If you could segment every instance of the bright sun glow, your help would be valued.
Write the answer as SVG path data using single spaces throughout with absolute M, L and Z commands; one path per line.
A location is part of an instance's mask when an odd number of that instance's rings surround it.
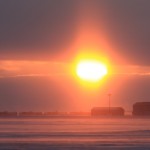
M 77 66 L 77 73 L 78 77 L 79 77 L 83 80 L 91 82 L 96 82 L 98 81 L 107 74 L 107 67 L 105 65 L 98 61 L 92 60 L 86 60 L 84 61 L 80 61 Z

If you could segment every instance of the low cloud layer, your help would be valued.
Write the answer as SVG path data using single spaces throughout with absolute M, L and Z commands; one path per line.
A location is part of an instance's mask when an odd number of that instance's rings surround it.
M 73 71 L 76 72 L 76 66 L 70 63 L 66 63 L 50 61 L 0 61 L 0 77 L 3 78 L 8 77 L 35 76 L 49 76 L 53 77 L 60 76 L 74 76 Z M 119 66 L 119 65 L 117 66 L 111 66 L 111 71 L 108 70 L 108 76 L 115 75 L 134 76 L 150 76 L 150 67 L 148 66 L 134 66 L 124 65 Z

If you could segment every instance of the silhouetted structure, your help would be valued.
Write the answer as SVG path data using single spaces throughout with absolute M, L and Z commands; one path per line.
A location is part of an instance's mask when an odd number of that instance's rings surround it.
M 89 116 L 90 114 L 90 112 L 62 112 L 57 111 L 53 112 L 44 112 L 43 115 L 46 116 Z
M 67 112 L 61 112 L 55 111 L 53 112 L 44 112 L 44 114 L 42 115 L 47 116 L 64 116 L 68 114 Z
M 72 116 L 89 116 L 90 114 L 90 112 L 69 112 L 69 115 Z
M 19 116 L 42 116 L 44 114 L 41 112 L 21 112 L 20 111 Z
M 133 115 L 136 116 L 150 116 L 150 102 L 138 102 L 134 104 L 133 107 Z
M 125 112 L 123 108 L 119 107 L 110 107 L 112 108 L 106 107 L 96 107 L 91 110 L 91 115 L 94 116 L 124 116 L 124 112 Z
M 6 117 L 4 116 L 9 117 L 14 117 L 18 115 L 18 113 L 17 112 L 13 112 L 3 111 L 5 112 L 0 112 L 0 116 L 2 117 Z

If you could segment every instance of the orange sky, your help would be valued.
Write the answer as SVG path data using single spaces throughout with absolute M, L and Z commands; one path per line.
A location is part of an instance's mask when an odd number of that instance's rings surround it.
M 113 92 L 112 97 L 113 105 L 124 106 L 129 109 L 135 101 L 143 101 L 149 99 L 149 78 L 150 74 L 149 59 L 149 2 L 139 1 L 134 0 L 133 6 L 129 0 L 124 2 L 108 0 L 109 1 L 83 0 L 78 1 L 61 2 L 49 1 L 42 2 L 34 1 L 30 2 L 24 1 L 16 3 L 7 2 L 3 1 L 0 7 L 2 12 L 0 16 L 3 19 L 0 28 L 1 33 L 0 38 L 0 93 L 0 98 L 3 102 L 0 108 L 11 109 L 30 109 L 35 108 L 39 110 L 52 109 L 66 109 L 68 108 L 76 110 L 88 110 L 95 106 L 107 106 L 108 102 L 108 92 Z M 95 85 L 84 82 L 77 77 L 75 73 L 75 67 L 77 62 L 86 57 L 97 58 L 108 65 L 108 75 L 102 80 Z

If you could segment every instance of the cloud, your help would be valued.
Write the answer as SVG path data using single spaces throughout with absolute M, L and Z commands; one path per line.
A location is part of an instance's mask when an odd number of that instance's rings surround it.
M 112 62 L 116 61 L 115 53 L 121 59 L 126 60 L 129 65 L 150 65 L 149 60 L 150 50 L 149 52 L 150 45 L 149 41 L 150 37 L 150 16 L 149 18 L 150 10 L 150 0 L 131 0 L 133 1 L 117 0 L 113 1 L 109 0 L 102 1 L 98 0 L 81 0 L 83 1 L 75 0 L 31 0 L 15 0 L 11 1 L 7 0 L 0 0 L 0 21 L 1 19 L 0 28 L 0 59 L 11 60 L 47 60 L 51 59 L 55 60 L 64 57 L 64 61 L 74 58 L 74 53 L 78 53 L 78 49 L 75 48 L 74 45 L 80 36 L 81 29 L 88 27 L 87 30 L 95 30 L 98 37 L 97 42 L 100 45 L 106 45 L 106 49 L 99 49 L 100 54 L 103 50 Z M 88 33 L 82 36 L 86 37 L 90 36 Z
M 55 110 L 64 111 L 90 111 L 91 108 L 95 106 L 108 106 L 108 99 L 107 95 L 110 90 L 112 94 L 112 106 L 121 106 L 128 110 L 132 110 L 132 104 L 138 101 L 149 101 L 149 93 L 150 83 L 149 85 L 150 77 L 148 76 L 121 76 L 116 74 L 109 76 L 108 81 L 100 82 L 98 87 L 94 87 L 89 89 L 88 87 L 83 85 L 78 81 L 71 76 L 58 76 L 54 78 L 44 76 L 28 76 L 10 77 L 0 78 L 0 95 L 1 103 L 0 108 L 1 110 L 16 111 L 57 111 Z
M 12 78 L 6 77 L 8 78 L 0 78 L 0 94 L 1 104 L 0 109 L 2 110 L 15 111 L 48 111 L 65 110 L 70 108 L 68 107 L 72 105 L 71 104 L 68 100 L 69 99 L 67 94 L 65 94 L 58 84 L 57 85 L 55 81 L 45 77 L 37 77 L 33 76 L 35 77 L 26 77 Z
M 1 9 L 0 18 L 1 21 L 0 26 L 0 47 L 1 59 L 11 59 L 9 58 L 17 59 L 21 58 L 22 59 L 39 59 L 43 56 L 42 60 L 48 55 L 59 53 L 67 50 L 70 44 L 74 38 L 76 29 L 76 17 L 77 19 L 76 10 L 76 6 L 75 2 L 67 0 L 59 1 L 61 0 L 31 0 L 33 1 L 28 0 L 24 1 L 25 0 L 14 0 L 10 2 L 9 0 L 2 0 L 0 3 L 0 11 Z
M 142 76 L 150 76 L 150 66 L 140 66 L 128 65 L 124 66 L 126 65 L 119 66 L 118 64 L 118 66 L 114 66 L 112 67 L 113 69 L 113 74 L 123 75 L 127 75 Z
M 70 68 L 69 64 L 61 62 L 45 61 L 0 61 L 0 77 L 4 77 L 2 78 L 8 77 L 31 76 L 53 76 L 53 77 L 57 76 L 61 76 L 68 75 L 71 71 L 69 70 Z
M 6 60 L 2 60 L 4 61 L 0 61 L 0 77 L 2 78 L 8 77 L 12 77 L 35 76 L 43 76 L 47 77 L 47 76 L 52 77 L 61 76 L 59 77 L 66 76 L 74 76 L 73 71 L 73 69 L 75 73 L 75 65 L 74 65 L 71 63 L 58 62 L 50 61 L 30 61 L 12 60 L 10 61 Z M 111 70 L 108 70 L 109 72 L 108 76 L 115 75 L 122 75 L 129 76 L 127 75 L 141 76 L 150 76 L 150 66 L 124 65 L 112 65 L 111 68 Z
M 107 38 L 107 42 L 110 48 L 110 53 L 117 53 L 123 58 L 127 60 L 129 65 L 149 65 L 150 45 L 149 38 L 150 40 L 150 8 L 149 10 L 150 5 L 150 1 L 148 0 L 134 0 L 130 1 L 126 0 L 116 0 L 114 1 L 110 0 L 106 0 L 103 5 L 104 9 L 103 18 L 103 22 L 101 17 L 99 17 L 99 13 L 102 13 L 100 9 L 98 9 L 99 5 L 97 5 L 97 18 L 99 25 L 103 24 L 102 25 Z M 98 4 L 101 4 L 100 0 Z

